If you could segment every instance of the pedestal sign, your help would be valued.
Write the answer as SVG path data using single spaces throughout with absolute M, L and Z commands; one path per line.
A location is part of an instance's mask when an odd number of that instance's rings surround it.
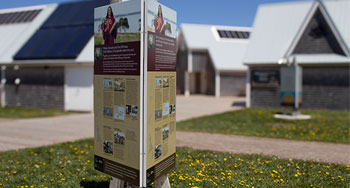
M 94 9 L 94 26 L 95 52 L 94 77 L 95 149 L 95 169 L 140 187 L 145 187 L 161 176 L 167 173 L 175 164 L 175 158 L 176 146 L 175 142 L 176 126 L 176 38 L 176 12 L 153 0 L 131 0 Z
M 286 106 L 294 106 L 296 109 L 301 104 L 302 100 L 302 68 L 299 66 L 288 66 L 284 67 L 281 67 L 281 90 L 280 97 L 281 105 Z

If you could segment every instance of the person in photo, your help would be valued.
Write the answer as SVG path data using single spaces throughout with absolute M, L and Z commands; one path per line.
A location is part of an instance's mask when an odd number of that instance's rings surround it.
M 155 32 L 158 33 L 162 33 L 163 31 L 164 22 L 162 10 L 161 5 L 160 4 L 158 7 L 158 13 L 156 19 L 154 20 Z
M 107 14 L 105 20 L 104 18 L 104 23 L 102 27 L 102 33 L 104 41 L 104 44 L 107 45 L 114 44 L 117 37 L 117 23 L 115 20 L 113 12 L 111 7 L 109 6 L 107 10 Z

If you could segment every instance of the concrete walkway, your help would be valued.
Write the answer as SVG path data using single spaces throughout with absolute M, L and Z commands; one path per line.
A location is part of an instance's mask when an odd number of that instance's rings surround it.
M 74 114 L 63 116 L 44 118 L 22 119 L 12 120 L 14 119 L 0 119 L 0 151 L 6 151 L 16 149 L 41 146 L 81 139 L 94 137 L 93 120 L 93 113 L 88 114 Z M 177 96 L 177 106 L 176 108 L 178 121 L 200 116 L 238 109 L 242 108 L 242 106 L 235 106 L 235 104 L 242 104 L 245 98 L 239 97 L 225 97 L 219 98 L 208 96 L 197 95 L 197 96 L 186 97 L 182 96 Z
M 181 147 L 188 147 L 197 149 L 239 153 L 252 153 L 268 155 L 275 155 L 284 158 L 292 158 L 337 163 L 350 164 L 350 145 L 313 142 L 290 141 L 288 140 L 238 136 L 226 135 L 202 133 L 177 132 L 177 145 Z M 36 147 L 70 141 L 93 137 L 93 114 L 72 114 L 71 115 L 45 118 L 23 119 L 14 120 L 8 119 L 0 119 L 0 151 L 5 151 L 23 148 Z M 226 97 L 218 99 L 214 97 L 202 96 L 192 96 L 188 98 L 181 96 L 177 96 L 177 120 L 179 121 L 195 117 L 223 112 L 230 110 L 242 109 L 244 98 Z
M 229 111 L 234 110 L 242 109 L 245 104 L 245 98 L 241 97 L 224 97 L 218 98 L 209 96 L 199 95 L 192 95 L 189 97 L 181 96 L 181 95 L 176 98 L 177 99 L 176 104 L 177 121 L 180 121 L 196 117 Z

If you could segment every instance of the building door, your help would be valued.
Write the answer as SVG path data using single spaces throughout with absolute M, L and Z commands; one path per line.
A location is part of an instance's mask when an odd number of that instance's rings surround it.
M 77 67 L 66 67 L 65 70 L 65 110 L 78 111 L 93 111 L 93 67 L 88 66 L 86 67 L 81 66 Z

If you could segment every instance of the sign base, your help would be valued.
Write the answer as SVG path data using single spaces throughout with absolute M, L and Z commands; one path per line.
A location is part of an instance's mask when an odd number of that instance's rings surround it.
M 112 177 L 110 181 L 110 185 L 109 188 L 139 188 L 137 187 L 132 185 L 128 185 L 128 183 L 119 179 Z M 171 188 L 169 180 L 170 179 L 166 176 L 168 175 L 163 175 L 155 181 L 155 188 Z
M 298 115 L 291 114 L 293 115 L 281 114 L 274 114 L 274 118 L 278 119 L 291 120 L 307 120 L 311 119 L 311 116 L 310 115 L 296 114 Z

